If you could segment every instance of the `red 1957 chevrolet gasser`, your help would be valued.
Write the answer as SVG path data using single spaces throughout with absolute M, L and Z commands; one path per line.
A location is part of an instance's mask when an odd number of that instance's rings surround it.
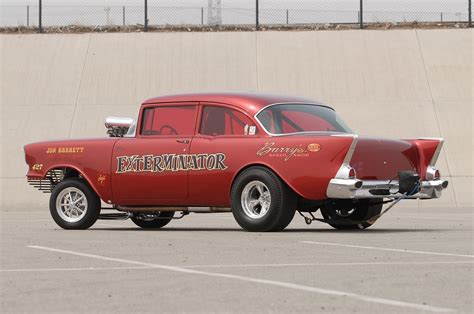
M 167 96 L 150 99 L 142 104 L 137 120 L 122 118 L 108 118 L 105 123 L 110 137 L 98 139 L 80 139 L 34 143 L 24 146 L 28 168 L 27 179 L 34 186 L 50 194 L 50 212 L 57 225 L 67 229 L 85 229 L 93 225 L 98 218 L 110 219 L 131 218 L 136 225 L 145 228 L 158 228 L 191 212 L 214 212 L 231 211 L 239 225 L 250 231 L 276 231 L 284 229 L 291 221 L 297 210 L 309 224 L 313 220 L 323 221 L 338 229 L 363 229 L 368 227 L 383 214 L 383 204 L 404 199 L 430 199 L 439 197 L 448 182 L 440 179 L 440 174 L 435 165 L 443 143 L 442 139 L 393 140 L 357 137 L 342 121 L 331 107 L 300 98 L 249 93 L 217 93 Z M 101 200 L 121 213 L 101 214 Z M 323 215 L 321 220 L 312 215 L 319 209 Z M 181 213 L 180 217 L 174 217 L 175 212 Z

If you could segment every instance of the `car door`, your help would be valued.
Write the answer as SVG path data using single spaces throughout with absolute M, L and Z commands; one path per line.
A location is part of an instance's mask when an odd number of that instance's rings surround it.
M 230 106 L 211 104 L 203 104 L 200 117 L 200 125 L 192 142 L 190 149 L 192 155 L 207 156 L 207 161 L 221 160 L 219 167 L 207 167 L 199 171 L 189 171 L 189 199 L 191 204 L 203 206 L 229 206 L 229 194 L 233 176 L 238 169 L 253 157 L 261 144 L 257 140 L 259 130 L 248 115 Z
M 140 116 L 141 122 L 137 127 L 137 133 L 135 138 L 124 138 L 117 142 L 114 148 L 112 164 L 113 181 L 112 186 L 115 203 L 129 205 L 176 205 L 185 204 L 188 198 L 188 172 L 187 167 L 183 165 L 183 157 L 188 154 L 191 141 L 195 130 L 197 110 L 197 104 L 188 103 L 184 104 L 164 104 L 144 107 Z

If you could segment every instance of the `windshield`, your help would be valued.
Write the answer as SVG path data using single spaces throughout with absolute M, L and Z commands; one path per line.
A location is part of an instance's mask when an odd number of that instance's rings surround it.
M 123 136 L 126 137 L 135 137 L 137 122 L 135 119 L 131 124 L 130 127 L 129 126 L 127 133 Z
M 275 134 L 284 134 L 304 132 L 332 132 L 353 133 L 338 116 L 335 111 L 327 107 L 313 104 L 282 104 L 268 107 L 259 113 L 256 117 L 264 127 L 268 133 Z

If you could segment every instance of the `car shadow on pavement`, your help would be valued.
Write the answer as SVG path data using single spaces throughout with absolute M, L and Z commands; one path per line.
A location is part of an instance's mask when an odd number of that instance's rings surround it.
M 356 230 L 340 230 L 332 229 L 302 228 L 298 228 L 296 229 L 288 229 L 277 232 L 261 232 L 264 233 L 318 233 L 361 234 L 376 233 L 382 234 L 389 233 L 405 233 L 428 232 L 441 232 L 439 231 L 447 232 L 458 231 L 461 229 L 406 229 L 408 228 L 400 229 L 378 229 Z M 125 232 L 130 231 L 137 232 L 234 232 L 251 233 L 238 228 L 218 228 L 212 227 L 208 228 L 202 227 L 179 227 L 156 229 L 144 229 L 137 227 L 126 227 L 122 228 L 118 227 L 100 227 L 98 228 L 91 228 L 90 231 L 116 231 Z

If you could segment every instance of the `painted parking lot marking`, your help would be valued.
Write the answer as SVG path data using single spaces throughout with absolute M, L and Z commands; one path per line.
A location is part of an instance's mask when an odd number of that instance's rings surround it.
M 375 266 L 379 265 L 383 266 L 398 265 L 432 265 L 441 264 L 439 265 L 448 264 L 474 264 L 474 261 L 435 261 L 431 262 L 352 262 L 318 263 L 294 263 L 272 264 L 242 264 L 204 265 L 200 265 L 180 266 L 186 268 L 228 268 L 265 267 L 293 267 L 316 266 L 365 266 L 370 265 Z
M 178 267 L 187 268 L 247 268 L 270 267 L 282 268 L 287 267 L 304 267 L 327 266 L 364 266 L 371 265 L 369 266 L 412 265 L 441 265 L 464 264 L 474 264 L 474 261 L 435 261 L 431 262 L 367 262 L 323 263 L 297 263 L 275 264 L 237 264 L 191 265 L 183 265 Z M 129 266 L 127 267 L 87 267 L 65 268 L 34 268 L 12 269 L 0 269 L 0 272 L 39 272 L 82 271 L 99 271 L 122 270 L 147 270 L 154 269 L 157 267 L 135 266 Z
M 73 271 L 92 271 L 115 270 L 125 270 L 148 269 L 153 269 L 153 267 L 148 267 L 139 266 L 135 267 L 94 267 L 72 268 L 51 268 L 21 269 L 1 269 L 0 272 L 49 272 L 68 271 L 66 272 Z
M 462 217 L 457 218 L 450 216 L 452 217 L 444 217 L 440 216 L 440 217 L 429 216 L 419 215 L 421 216 L 406 215 L 400 214 L 402 215 L 399 215 L 395 218 L 404 219 L 418 219 L 427 220 L 425 219 L 434 220 L 440 220 L 444 221 L 448 220 L 457 221 L 466 221 L 466 218 Z
M 443 253 L 437 252 L 421 251 L 415 250 L 399 249 L 389 248 L 377 247 L 365 246 L 355 245 L 336 243 L 321 242 L 313 241 L 300 241 L 300 243 L 309 244 L 323 245 L 330 246 L 337 246 L 342 247 L 355 248 L 375 250 L 398 252 L 429 255 L 448 256 L 474 258 L 474 255 L 457 254 L 451 253 Z
M 345 297 L 361 301 L 404 308 L 408 308 L 433 312 L 453 312 L 453 309 L 447 308 L 407 302 L 397 300 L 374 297 L 348 292 L 303 285 L 286 282 L 271 280 L 254 278 L 252 277 L 203 271 L 159 264 L 149 263 L 105 256 L 80 252 L 33 245 L 27 247 L 41 250 L 90 258 L 95 259 L 141 266 L 143 266 L 182 273 L 229 279 L 246 282 L 256 283 L 284 288 L 326 295 Z

